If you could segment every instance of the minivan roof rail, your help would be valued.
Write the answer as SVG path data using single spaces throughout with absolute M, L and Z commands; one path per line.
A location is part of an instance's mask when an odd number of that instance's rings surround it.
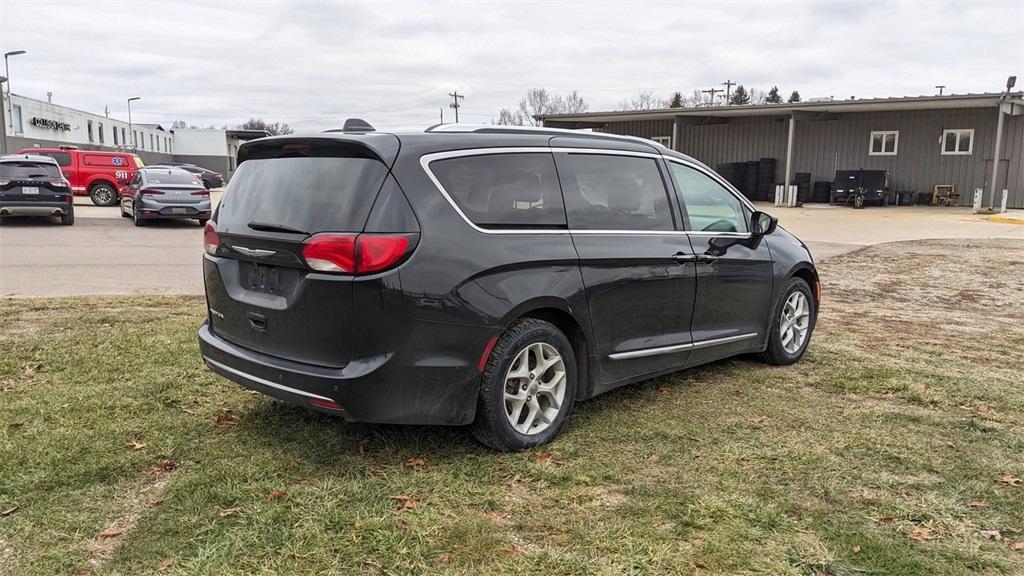
M 665 148 L 665 146 L 655 141 L 640 137 L 596 132 L 584 132 L 577 130 L 557 128 L 480 124 L 437 124 L 427 128 L 424 132 L 433 133 L 497 133 L 520 134 L 546 134 L 585 138 L 613 139 L 614 140 L 638 142 L 656 147 Z

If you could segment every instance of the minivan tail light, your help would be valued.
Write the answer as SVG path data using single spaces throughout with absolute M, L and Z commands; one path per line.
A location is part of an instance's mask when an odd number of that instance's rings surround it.
M 310 267 L 317 271 L 353 274 L 362 274 L 382 271 L 394 267 L 408 255 L 414 245 L 415 234 L 355 234 L 321 233 L 313 236 L 304 243 L 302 255 Z
M 215 226 L 213 221 L 207 221 L 204 227 L 204 238 L 203 243 L 205 252 L 211 255 L 215 255 L 219 246 L 220 242 L 219 236 L 216 231 Z

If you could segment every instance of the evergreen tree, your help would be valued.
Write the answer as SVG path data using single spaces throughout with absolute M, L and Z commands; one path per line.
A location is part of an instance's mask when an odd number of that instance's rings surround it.
M 750 103 L 751 99 L 749 94 L 743 85 L 739 84 L 731 95 L 729 103 L 731 105 L 745 105 Z
M 799 92 L 795 90 L 791 93 L 791 94 L 788 100 L 789 103 L 796 103 L 801 102 L 801 98 Z
M 676 91 L 672 96 L 669 104 L 669 108 L 681 108 L 684 106 L 683 102 L 683 98 L 681 92 Z
M 783 102 L 777 86 L 773 86 L 769 91 L 764 102 L 773 104 Z

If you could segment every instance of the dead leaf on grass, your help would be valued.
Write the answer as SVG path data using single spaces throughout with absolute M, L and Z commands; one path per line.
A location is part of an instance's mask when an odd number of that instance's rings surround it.
M 1004 474 L 998 482 L 1001 484 L 1011 486 L 1021 486 L 1024 482 L 1019 478 L 1011 474 Z
M 358 445 L 355 452 L 359 455 L 364 455 L 370 441 L 369 438 L 365 438 Z
M 118 528 L 109 528 L 102 531 L 96 535 L 100 538 L 111 538 L 119 536 L 123 534 L 123 530 Z
M 278 501 L 282 499 L 286 496 L 286 492 L 276 489 L 267 494 L 267 499 L 272 502 Z
M 698 460 L 704 457 L 704 453 L 699 451 L 694 451 L 693 454 L 693 458 L 694 460 Z
M 420 506 L 420 502 L 406 495 L 397 495 L 395 496 L 391 496 L 390 498 L 399 502 L 396 512 L 400 513 L 405 511 L 414 509 Z
M 490 520 L 495 521 L 505 519 L 510 517 L 510 513 L 505 511 L 492 511 L 483 513 L 483 517 Z
M 933 531 L 930 527 L 920 526 L 905 534 L 906 537 L 917 542 L 926 542 L 934 539 Z
M 551 461 L 553 457 L 553 453 L 549 452 L 542 452 L 536 455 L 536 462 L 540 464 L 547 464 Z
M 214 420 L 216 426 L 221 427 L 227 427 L 236 425 L 237 421 L 229 409 L 224 409 L 215 416 Z
M 18 511 L 19 507 L 20 506 L 13 506 L 13 507 L 6 510 L 0 511 L 0 517 L 6 517 L 11 515 Z
M 661 458 L 660 455 L 656 454 L 652 454 L 647 457 L 647 461 L 652 463 L 656 463 L 660 462 Z
M 139 450 L 144 448 L 148 445 L 146 443 L 137 440 L 133 440 L 126 446 L 130 446 L 134 450 Z
M 525 548 L 521 547 L 517 545 L 514 545 L 504 551 L 507 558 L 512 559 L 516 558 L 517 556 L 526 551 Z
M 1002 536 L 1000 532 L 995 530 L 982 530 L 978 532 L 984 539 L 994 541 L 1002 541 Z
M 25 422 L 23 421 L 18 421 L 20 422 L 15 422 L 8 425 L 8 428 L 13 430 L 19 428 L 23 426 Z
M 415 457 L 407 460 L 404 464 L 404 466 L 417 470 L 422 467 L 426 464 L 425 460 L 421 458 L 415 458 Z
M 221 510 L 217 513 L 219 517 L 229 517 L 234 516 L 242 512 L 243 508 L 242 506 L 233 507 Z
M 671 394 L 671 389 L 668 385 L 664 384 L 663 384 L 658 387 L 657 391 L 659 395 L 665 396 Z
M 154 474 L 158 474 L 167 473 L 173 471 L 178 467 L 178 463 L 174 461 L 165 459 L 160 461 L 157 466 L 150 471 Z
M 450 562 L 450 555 L 447 553 L 443 553 L 432 560 L 433 567 L 437 568 L 446 565 Z
M 877 522 L 881 524 L 889 524 L 893 522 L 894 518 L 890 516 L 884 516 L 876 519 Z
M 852 552 L 855 554 L 859 554 L 862 550 L 861 546 L 857 545 L 854 545 L 852 548 Z
M 1009 548 L 1014 551 L 1024 551 L 1024 542 L 1018 542 L 1008 541 L 1007 543 Z
M 401 530 L 405 530 L 410 526 L 405 522 L 397 519 L 396 523 L 396 527 Z
M 42 363 L 30 363 L 25 366 L 23 372 L 25 376 L 31 377 L 35 375 L 38 370 L 42 368 Z
M 159 568 L 161 571 L 165 571 L 171 568 L 174 563 L 174 559 L 169 558 L 164 560 L 159 563 Z
M 968 507 L 973 508 L 988 508 L 989 504 L 984 500 L 973 500 L 968 503 Z

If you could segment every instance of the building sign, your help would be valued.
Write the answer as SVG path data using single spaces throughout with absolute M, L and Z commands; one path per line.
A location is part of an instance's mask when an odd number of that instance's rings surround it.
M 30 121 L 32 125 L 37 127 L 63 131 L 70 131 L 72 128 L 70 124 L 66 122 L 49 119 L 38 117 L 32 117 Z

